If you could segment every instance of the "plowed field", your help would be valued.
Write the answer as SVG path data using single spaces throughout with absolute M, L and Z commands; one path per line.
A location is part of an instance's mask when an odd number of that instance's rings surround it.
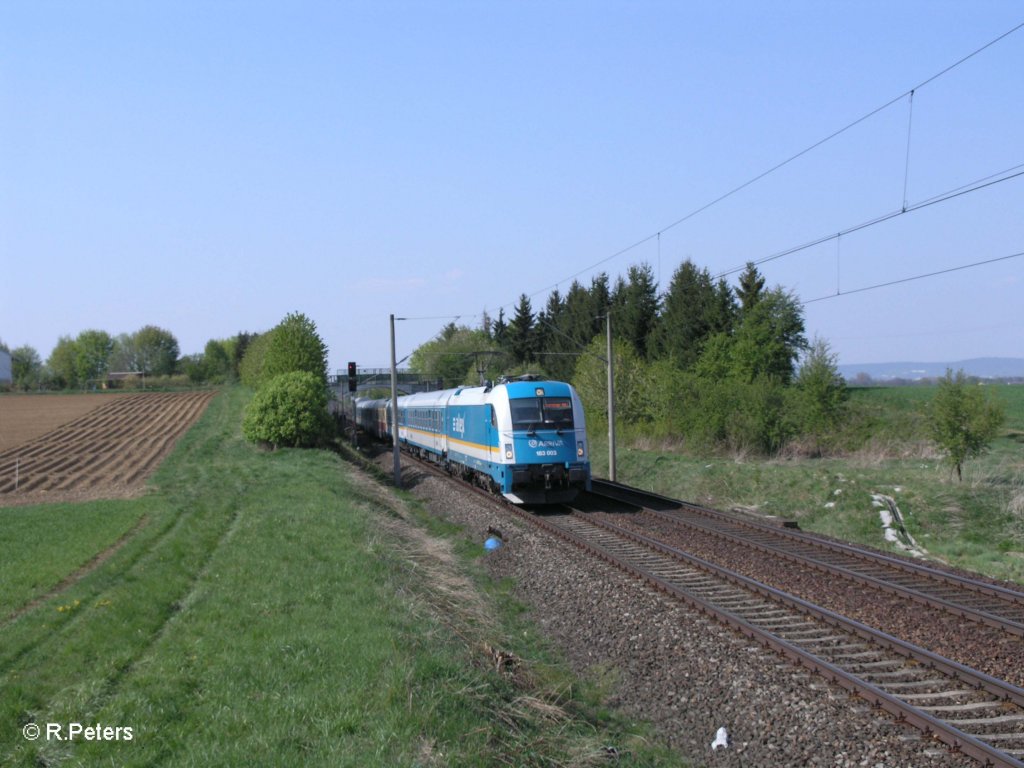
M 130 394 L 90 401 L 84 414 L 69 420 L 52 430 L 0 452 L 0 507 L 15 504 L 134 496 L 141 492 L 145 480 L 172 448 L 175 442 L 200 416 L 215 393 L 199 392 Z M 48 408 L 58 401 L 51 397 L 23 398 L 5 403 L 5 423 L 30 422 L 21 409 Z M 69 413 L 76 410 L 61 398 Z

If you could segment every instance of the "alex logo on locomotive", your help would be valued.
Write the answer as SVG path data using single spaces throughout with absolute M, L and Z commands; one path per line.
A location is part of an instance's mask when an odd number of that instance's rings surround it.
M 553 440 L 542 440 L 530 439 L 527 443 L 528 447 L 534 450 L 537 457 L 557 457 L 561 454 L 558 449 L 567 447 L 565 441 L 561 439 Z

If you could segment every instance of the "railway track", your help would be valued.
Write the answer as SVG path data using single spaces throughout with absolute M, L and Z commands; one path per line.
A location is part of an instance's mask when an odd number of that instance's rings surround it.
M 562 514 L 535 514 L 530 510 L 508 505 L 522 518 L 681 601 L 891 714 L 899 722 L 905 723 L 985 765 L 1001 768 L 1024 768 L 1024 693 L 1023 689 L 794 596 L 681 551 L 651 537 L 566 506 Z M 624 503 L 675 525 L 686 516 L 681 510 L 735 523 L 741 531 L 746 524 L 732 516 L 596 480 L 593 498 L 615 499 L 619 511 Z M 762 540 L 774 533 L 805 546 L 806 536 L 751 523 L 745 538 L 757 550 L 778 557 L 820 561 L 821 557 L 795 546 L 781 553 Z M 821 567 L 843 567 L 863 583 L 883 582 L 889 573 L 860 573 L 848 564 L 831 566 L 821 561 Z M 964 614 L 954 595 L 931 595 L 921 600 L 941 601 L 945 609 Z M 858 561 L 857 548 L 837 545 L 837 551 Z M 876 556 L 889 568 L 905 565 L 894 558 Z M 930 579 L 929 568 L 911 569 L 916 578 Z M 962 587 L 985 596 L 992 585 Z M 897 590 L 906 598 L 914 588 L 902 583 Z M 946 574 L 936 571 L 934 581 L 946 583 Z M 485 496 L 494 497 L 468 484 L 462 485 Z M 991 614 L 991 610 L 972 608 L 976 614 Z M 745 536 L 729 532 L 735 542 Z
M 845 544 L 828 541 L 795 530 L 744 519 L 738 516 L 653 494 L 646 493 L 615 483 L 593 480 L 594 495 L 632 505 L 651 517 L 669 524 L 709 534 L 736 545 L 750 548 L 790 562 L 803 564 L 883 592 L 887 592 L 1024 638 L 1024 593 Z
M 576 512 L 533 518 L 532 522 L 722 622 L 755 641 L 778 652 L 796 664 L 812 670 L 929 735 L 985 764 L 1005 768 L 1024 768 L 1024 691 L 879 631 L 615 525 L 590 519 L 585 513 Z

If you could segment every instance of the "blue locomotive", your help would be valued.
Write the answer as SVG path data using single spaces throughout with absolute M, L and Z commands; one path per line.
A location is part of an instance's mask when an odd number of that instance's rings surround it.
M 580 490 L 590 490 L 591 476 L 584 413 L 577 392 L 567 383 L 525 377 L 480 387 L 464 387 L 398 397 L 398 438 L 402 449 L 442 465 L 446 470 L 519 504 L 558 503 L 573 500 Z M 364 400 L 356 400 L 355 417 L 360 428 L 385 440 L 391 436 L 391 400 Z

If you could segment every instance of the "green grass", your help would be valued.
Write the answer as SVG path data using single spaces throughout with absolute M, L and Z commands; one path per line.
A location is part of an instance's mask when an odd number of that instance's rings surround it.
M 4 540 L 0 561 L 27 546 L 22 562 L 48 561 L 8 599 L 21 606 L 131 530 L 124 544 L 74 583 L 0 626 L 0 761 L 4 766 L 471 765 L 583 765 L 600 759 L 600 744 L 615 744 L 626 752 L 625 765 L 677 765 L 675 758 L 648 743 L 645 732 L 602 710 L 600 691 L 577 694 L 578 684 L 526 623 L 502 586 L 485 583 L 458 530 L 427 520 L 410 499 L 397 501 L 354 481 L 353 470 L 329 452 L 287 450 L 266 454 L 241 440 L 241 411 L 249 394 L 239 387 L 221 393 L 156 474 L 153 491 L 140 499 L 69 507 L 44 506 L 0 512 L 4 523 L 17 518 Z M 21 736 L 24 724 L 73 723 L 131 727 L 132 741 L 30 741 Z M 524 661 L 517 675 L 499 674 L 481 648 L 483 641 L 512 651 Z M 64 550 L 37 527 L 61 515 L 60 541 L 92 537 Z
M 91 561 L 98 554 L 112 546 L 138 522 L 142 513 L 138 506 L 130 503 L 102 502 L 103 503 L 59 504 L 46 507 L 12 508 L 0 511 L 0 551 L 5 555 L 0 562 L 0 583 L 4 586 L 0 596 L 0 621 L 55 587 Z
M 924 387 L 859 390 L 853 392 L 854 403 L 877 425 L 872 432 L 875 443 L 844 458 L 810 459 L 763 459 L 717 455 L 695 455 L 680 451 L 620 446 L 618 452 L 618 480 L 678 498 L 726 509 L 735 506 L 755 508 L 763 513 L 797 519 L 803 528 L 887 549 L 877 510 L 872 504 L 872 492 L 894 496 L 914 538 L 939 560 L 996 577 L 1024 582 L 1024 386 L 993 386 L 990 391 L 1006 408 L 1007 421 L 987 454 L 964 465 L 964 482 L 958 483 L 947 465 L 928 449 L 921 430 L 923 408 L 935 390 Z M 607 444 L 599 433 L 591 436 L 596 474 L 604 474 L 607 466 Z

